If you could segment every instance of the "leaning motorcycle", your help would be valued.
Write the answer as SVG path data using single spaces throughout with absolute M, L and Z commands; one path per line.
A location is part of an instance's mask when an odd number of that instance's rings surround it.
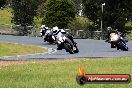
M 44 36 L 41 37 L 45 40 L 43 41 L 46 42 L 46 41 L 50 43 L 51 44 L 53 44 L 55 41 L 54 37 L 50 30 L 47 30 Z
M 109 44 L 110 42 L 112 47 L 110 48 L 117 48 L 117 50 L 122 49 L 120 50 L 127 51 L 128 51 L 128 47 L 126 43 L 127 42 L 124 42 L 123 38 L 119 35 L 116 33 L 111 33 L 110 36 L 110 40 Z
M 60 46 L 58 47 L 62 47 L 61 48 L 66 50 L 66 52 L 69 52 L 71 54 L 78 53 L 79 51 L 79 49 L 78 49 L 76 44 L 73 44 L 71 40 L 67 37 L 64 35 L 62 35 L 56 38 L 57 44 Z

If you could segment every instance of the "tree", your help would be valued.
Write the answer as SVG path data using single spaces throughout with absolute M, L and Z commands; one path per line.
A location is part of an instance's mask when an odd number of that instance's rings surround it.
M 83 9 L 81 8 L 82 0 L 71 0 L 73 3 L 76 9 L 76 14 L 78 15 L 79 14 L 79 10 Z
M 13 6 L 11 6 L 13 10 L 13 15 L 12 22 L 16 25 L 21 25 L 22 27 L 22 29 L 18 29 L 21 31 L 21 35 L 27 35 L 28 33 L 28 31 L 27 26 L 32 25 L 33 25 L 34 16 L 36 15 L 36 11 L 39 4 L 42 3 L 42 0 L 12 0 L 12 4 L 11 5 Z
M 67 27 L 69 22 L 73 20 L 72 19 L 76 18 L 75 17 L 75 8 L 73 4 L 70 0 L 49 0 L 47 1 L 46 2 L 46 10 L 43 21 L 43 24 L 45 24 L 50 27 L 57 26 L 60 28 L 65 28 Z
M 41 0 L 44 1 L 40 4 L 39 5 L 37 11 L 37 17 L 43 17 L 46 10 L 46 8 L 45 4 L 46 0 Z
M 6 0 L 0 0 L 0 8 L 4 6 L 6 4 Z
M 86 17 L 80 16 L 76 16 L 74 20 L 73 19 L 72 23 L 69 24 L 69 26 L 70 32 L 75 36 L 73 37 L 78 37 L 78 34 L 76 34 L 80 32 L 78 31 L 83 32 L 80 34 L 84 37 L 82 38 L 89 38 L 90 34 L 86 34 L 92 30 L 89 30 L 90 25 L 92 25 L 92 23 L 90 23 L 89 19 Z
M 116 29 L 120 29 L 118 30 L 123 32 L 124 30 L 125 32 L 124 26 L 125 28 L 125 23 L 130 20 L 131 17 L 132 19 L 132 7 L 131 9 L 132 4 L 131 0 L 82 0 L 83 3 L 85 7 L 84 11 L 86 16 L 96 24 L 100 25 L 100 19 L 104 20 L 103 21 L 103 26 L 104 28 L 108 26 L 111 26 Z M 104 10 L 102 14 L 101 7 L 101 6 L 104 2 L 106 5 L 104 6 Z

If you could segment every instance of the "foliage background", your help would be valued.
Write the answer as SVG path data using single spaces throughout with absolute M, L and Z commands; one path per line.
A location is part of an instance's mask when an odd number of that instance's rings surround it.
M 99 31 L 100 29 L 100 20 L 102 16 L 101 11 L 101 4 L 105 2 L 107 4 L 104 6 L 103 21 L 103 31 L 107 31 L 105 30 L 107 26 L 112 25 L 113 28 L 117 28 L 119 25 L 121 28 L 121 29 L 119 28 L 117 29 L 125 33 L 126 32 L 131 34 L 132 26 L 131 24 L 132 16 L 131 8 L 132 2 L 129 2 L 129 0 L 120 1 L 118 0 L 117 1 L 111 0 L 99 0 L 101 1 L 95 0 L 69 0 L 67 1 L 73 4 L 75 9 L 75 14 L 73 18 L 71 20 L 64 22 L 65 17 L 64 14 L 58 15 L 57 13 L 58 17 L 58 21 L 54 21 L 52 22 L 48 21 L 51 23 L 50 26 L 52 29 L 52 26 L 56 25 L 56 24 L 61 26 L 58 27 L 62 28 L 71 29 L 70 32 L 71 32 L 76 36 L 82 37 L 85 38 L 94 38 L 94 35 L 96 35 L 94 31 Z M 29 7 L 35 7 L 29 10 L 26 7 L 23 14 L 18 16 L 23 16 L 24 19 L 29 16 L 31 17 L 31 20 L 25 20 L 21 21 L 23 24 L 25 21 L 26 25 L 33 26 L 32 28 L 25 27 L 24 30 L 26 30 L 27 35 L 31 34 L 33 36 L 39 36 L 39 28 L 42 23 L 46 23 L 45 17 L 50 13 L 45 11 L 47 10 L 47 2 L 53 1 L 51 0 L 38 0 L 37 4 L 36 1 L 34 0 L 30 0 L 26 1 L 22 1 L 25 3 L 22 4 L 18 3 L 18 4 L 26 6 L 28 4 L 23 4 L 26 3 L 30 4 Z M 13 0 L 6 0 L 3 2 L 7 1 L 5 4 L 4 2 L 0 10 L 0 23 L 2 26 L 0 24 L 0 29 L 3 31 L 7 31 L 5 30 L 8 29 L 12 28 L 13 23 L 11 23 L 11 18 L 13 17 L 14 19 L 14 13 L 11 15 L 12 10 L 11 7 L 13 4 L 14 3 Z M 78 13 L 81 8 L 80 9 L 80 4 L 83 4 L 83 16 L 80 17 Z M 31 11 L 34 13 L 30 15 L 27 13 Z M 114 19 L 115 15 L 117 15 L 118 20 Z M 62 17 L 60 16 L 64 16 L 63 21 L 59 17 Z M 66 23 L 68 23 L 62 27 L 62 25 L 60 25 Z M 19 13 L 20 12 L 20 8 L 18 8 Z M 4 0 L 0 0 L 1 3 Z M 132 38 L 130 37 L 126 36 L 128 37 L 126 38 Z M 60 1 L 64 1 L 62 0 L 57 0 Z M 54 19 L 57 19 L 55 16 Z M 59 22 L 59 19 L 60 20 L 62 21 Z M 18 30 L 21 30 L 19 29 L 15 28 Z M 36 3 L 33 3 L 31 2 L 35 2 Z M 113 4 L 114 2 L 115 4 L 115 5 Z M 30 22 L 28 23 L 27 21 L 28 21 Z M 18 1 L 20 0 L 15 0 Z M 87 9 L 87 14 L 86 12 Z M 95 14 L 98 13 L 97 15 Z M 87 17 L 87 22 L 86 20 Z M 48 22 L 47 24 L 49 25 Z M 79 31 L 82 30 L 84 31 Z M 92 3 L 92 7 L 91 5 Z M 16 5 L 18 6 L 20 5 Z M 89 12 L 89 16 L 88 14 Z M 126 19 L 127 17 L 127 21 Z M 34 26 L 34 30 L 33 28 Z M 91 8 L 88 8 L 89 7 Z M 115 20 L 117 21 L 114 21 Z M 18 23 L 19 25 L 19 22 Z M 23 30 L 22 31 L 23 33 Z M 100 37 L 100 34 L 99 35 Z
M 58 26 L 60 28 L 67 28 L 68 22 L 69 24 L 71 20 L 72 21 L 75 17 L 75 8 L 73 4 L 72 4 L 70 0 L 49 0 L 47 1 L 46 2 L 46 11 L 44 15 L 43 24 L 45 24 L 50 27 Z

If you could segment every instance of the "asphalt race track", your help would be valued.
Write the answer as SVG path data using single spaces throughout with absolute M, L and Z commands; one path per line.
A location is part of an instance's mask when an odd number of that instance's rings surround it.
M 22 60 L 39 59 L 44 59 L 51 58 L 49 59 L 56 58 L 78 58 L 91 57 L 95 58 L 96 57 L 115 57 L 128 56 L 132 56 L 132 41 L 129 41 L 128 43 L 129 51 L 123 51 L 110 48 L 110 44 L 105 42 L 104 40 L 100 40 L 84 39 L 75 39 L 75 40 L 77 43 L 78 49 L 79 47 L 80 52 L 75 54 L 70 54 L 64 50 L 56 50 L 57 46 L 56 45 L 52 45 L 46 42 L 43 42 L 43 39 L 40 37 L 35 37 L 19 36 L 4 35 L 0 35 L 0 41 L 12 42 L 26 44 L 36 45 L 44 47 L 48 47 L 49 49 L 47 53 L 38 54 L 34 55 L 21 56 L 9 57 L 0 57 L 0 59 L 7 60 Z

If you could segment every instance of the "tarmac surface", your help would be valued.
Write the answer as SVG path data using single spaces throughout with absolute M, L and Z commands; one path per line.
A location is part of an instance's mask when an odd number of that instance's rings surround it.
M 43 39 L 40 37 L 34 37 L 20 36 L 4 35 L 0 35 L 0 41 L 11 42 L 23 44 L 37 45 L 42 47 L 46 47 L 48 48 L 48 52 L 39 54 L 25 55 L 21 56 L 17 55 L 19 56 L 15 56 L 9 57 L 11 56 L 0 57 L 0 60 L 25 60 L 42 59 L 53 59 L 70 58 L 82 58 L 89 57 L 93 58 L 106 57 L 117 57 L 128 56 L 132 56 L 132 41 L 129 41 L 128 43 L 129 51 L 124 51 L 118 50 L 115 48 L 110 48 L 110 44 L 104 41 L 105 40 L 100 40 L 84 39 L 75 39 L 75 40 L 77 43 L 77 45 L 79 49 L 79 53 L 74 54 L 70 54 L 64 50 L 56 50 L 57 46 L 53 44 L 50 44 L 46 42 L 43 42 Z

